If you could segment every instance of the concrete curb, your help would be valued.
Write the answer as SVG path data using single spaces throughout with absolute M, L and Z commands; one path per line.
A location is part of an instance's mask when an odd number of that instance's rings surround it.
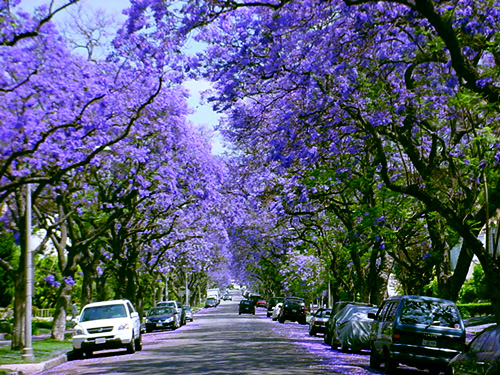
M 43 362 L 37 363 L 19 364 L 15 364 L 1 365 L 0 369 L 8 370 L 12 371 L 8 375 L 33 375 L 52 368 L 67 361 L 68 359 L 68 352 L 59 356 L 49 360 Z

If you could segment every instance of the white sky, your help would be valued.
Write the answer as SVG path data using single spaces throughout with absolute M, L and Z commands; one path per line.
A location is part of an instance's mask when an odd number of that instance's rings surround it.
M 206 128 L 213 128 L 218 122 L 220 115 L 216 114 L 210 107 L 202 102 L 200 93 L 210 87 L 209 83 L 204 81 L 187 81 L 185 87 L 191 92 L 191 97 L 188 101 L 190 105 L 196 112 L 188 117 L 196 126 L 200 126 Z M 79 3 L 94 10 L 103 9 L 107 14 L 112 15 L 118 20 L 125 16 L 121 14 L 122 10 L 128 8 L 130 4 L 129 0 L 81 0 Z M 45 4 L 49 4 L 51 0 L 21 0 L 19 7 L 30 13 L 38 6 Z M 221 154 L 223 151 L 221 140 L 216 133 L 212 143 L 212 152 L 215 154 Z M 69 1 L 67 0 L 53 0 L 53 9 L 56 9 Z M 63 22 L 65 14 L 62 12 L 54 18 L 55 23 Z

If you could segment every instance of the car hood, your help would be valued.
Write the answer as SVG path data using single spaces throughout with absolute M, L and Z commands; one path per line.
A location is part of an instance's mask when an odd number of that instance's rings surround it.
M 111 319 L 104 319 L 94 320 L 88 321 L 78 322 L 78 325 L 87 329 L 89 328 L 93 328 L 111 326 L 115 326 L 123 324 L 129 323 L 132 321 L 128 318 L 113 318 Z

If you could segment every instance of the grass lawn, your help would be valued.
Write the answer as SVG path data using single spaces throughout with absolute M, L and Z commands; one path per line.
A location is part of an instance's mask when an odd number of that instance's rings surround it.
M 56 357 L 72 350 L 72 344 L 71 340 L 59 341 L 46 339 L 42 340 L 33 340 L 32 345 L 33 353 L 35 358 L 33 362 L 42 362 Z M 30 361 L 24 361 L 22 358 L 22 351 L 14 351 L 10 349 L 10 345 L 5 347 L 0 347 L 0 364 L 30 363 Z

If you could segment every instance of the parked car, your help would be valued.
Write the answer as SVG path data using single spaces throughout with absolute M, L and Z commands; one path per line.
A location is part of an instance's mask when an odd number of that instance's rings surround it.
M 263 298 L 259 298 L 256 303 L 256 307 L 265 308 L 267 307 L 267 303 Z
M 333 333 L 331 336 L 331 346 L 333 350 L 339 346 L 344 353 L 350 349 L 354 351 L 359 351 L 363 349 L 370 349 L 370 336 L 373 319 L 368 317 L 368 313 L 376 314 L 378 310 L 376 307 L 350 304 L 345 306 L 344 308 L 337 313 L 334 319 Z
M 246 313 L 255 315 L 255 305 L 252 300 L 244 299 L 239 302 L 238 311 L 239 315 Z
M 500 374 L 500 325 L 493 325 L 478 333 L 465 349 L 463 353 L 459 354 L 452 359 L 449 364 L 446 373 L 452 375 L 464 375 L 468 374 L 487 375 L 496 375 Z
M 188 305 L 183 305 L 182 308 L 184 311 L 186 321 L 191 321 L 191 323 L 194 319 L 193 312 L 190 306 Z
M 206 308 L 213 307 L 217 307 L 218 303 L 216 298 L 212 297 L 207 297 L 209 298 L 206 298 L 205 306 Z
M 352 301 L 339 301 L 334 304 L 330 316 L 328 320 L 325 324 L 324 336 L 323 337 L 324 343 L 330 346 L 332 345 L 332 339 L 334 332 L 335 322 L 335 318 L 340 311 L 345 307 L 349 305 L 369 306 L 374 307 L 374 305 L 367 303 Z
M 287 320 L 296 321 L 300 324 L 306 324 L 306 320 L 307 312 L 304 299 L 297 297 L 285 297 L 278 319 L 279 323 L 283 323 Z
M 180 317 L 177 311 L 173 307 L 169 306 L 159 306 L 149 309 L 146 319 L 146 332 L 151 332 L 156 329 L 176 329 L 180 327 Z
M 157 303 L 156 306 L 159 307 L 163 307 L 167 306 L 171 307 L 175 309 L 179 315 L 180 320 L 180 324 L 181 326 L 186 324 L 186 319 L 184 310 L 182 308 L 182 304 L 179 302 L 175 300 L 171 300 L 167 301 L 162 301 Z
M 261 295 L 253 293 L 250 293 L 248 297 L 248 299 L 252 301 L 254 304 L 255 305 L 256 305 L 258 301 L 262 299 Z
M 74 356 L 78 358 L 84 354 L 91 356 L 93 352 L 99 350 L 112 349 L 124 347 L 129 353 L 133 353 L 137 350 L 142 350 L 141 325 L 139 315 L 129 300 L 124 299 L 122 300 L 116 300 L 91 303 L 84 306 L 77 320 L 77 324 L 74 328 L 73 336 L 72 340 Z
M 230 293 L 228 292 L 227 292 L 223 295 L 222 299 L 225 301 L 230 300 L 232 300 L 232 297 Z
M 271 317 L 273 313 L 274 307 L 275 307 L 277 303 L 282 302 L 284 301 L 284 297 L 271 297 L 268 302 L 267 305 L 267 317 Z
M 451 359 L 462 352 L 465 348 L 466 333 L 460 313 L 454 302 L 448 300 L 430 297 L 405 295 L 393 297 L 385 300 L 376 314 L 369 314 L 369 317 L 374 319 L 371 330 L 370 341 L 371 352 L 370 361 L 370 367 L 377 369 L 384 362 L 385 373 L 393 373 L 400 363 L 437 373 L 445 370 Z
M 327 322 L 330 315 L 332 310 L 331 309 L 323 308 L 319 308 L 313 315 L 309 322 L 309 334 L 310 336 L 314 336 L 318 333 L 324 333 L 325 326 L 326 320 Z
M 271 317 L 273 321 L 279 320 L 278 319 L 279 315 L 281 311 L 283 304 L 283 302 L 278 302 L 275 306 L 273 310 L 272 315 Z

